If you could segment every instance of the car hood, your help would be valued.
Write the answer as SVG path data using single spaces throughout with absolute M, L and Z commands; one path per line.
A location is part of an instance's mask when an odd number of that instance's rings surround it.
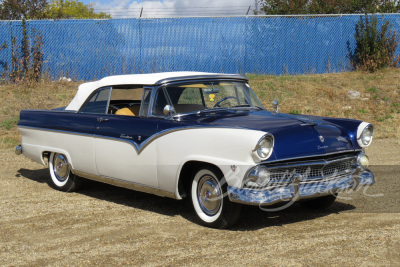
M 204 123 L 210 125 L 232 127 L 238 127 L 258 130 L 270 133 L 274 135 L 275 139 L 274 153 L 270 159 L 275 160 L 307 156 L 322 155 L 344 151 L 354 150 L 351 140 L 344 129 L 326 121 L 304 117 L 280 113 L 274 113 L 266 111 L 253 111 L 249 110 L 231 111 L 208 113 L 197 115 L 197 122 L 202 124 Z

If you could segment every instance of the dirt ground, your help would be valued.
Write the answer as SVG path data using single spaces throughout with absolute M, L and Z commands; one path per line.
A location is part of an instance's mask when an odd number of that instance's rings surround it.
M 148 266 L 169 265 L 211 265 L 234 266 L 247 264 L 258 265 L 292 265 L 399 266 L 400 262 L 400 146 L 396 140 L 376 140 L 368 151 L 377 182 L 373 187 L 350 194 L 342 194 L 337 202 L 323 213 L 311 211 L 296 204 L 287 210 L 271 213 L 264 212 L 257 207 L 244 207 L 240 221 L 232 228 L 227 230 L 208 229 L 195 223 L 195 218 L 189 205 L 183 202 L 132 191 L 90 181 L 82 191 L 75 193 L 64 193 L 51 189 L 47 183 L 49 176 L 46 168 L 21 156 L 16 156 L 13 149 L 0 149 L 0 266 L 39 266 L 144 265 Z

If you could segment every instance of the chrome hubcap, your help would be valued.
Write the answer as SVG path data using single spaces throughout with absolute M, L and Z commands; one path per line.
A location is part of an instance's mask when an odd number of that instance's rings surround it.
M 53 161 L 53 171 L 57 179 L 58 180 L 62 182 L 66 180 L 68 178 L 69 174 L 69 167 L 68 162 L 64 155 L 60 154 L 55 154 Z
M 221 206 L 222 200 L 221 188 L 215 178 L 209 175 L 204 175 L 199 181 L 197 189 L 197 197 L 201 208 L 204 213 L 210 216 L 217 214 Z

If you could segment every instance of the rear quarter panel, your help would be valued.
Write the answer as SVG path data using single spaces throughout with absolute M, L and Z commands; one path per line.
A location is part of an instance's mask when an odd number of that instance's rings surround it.
M 22 110 L 18 127 L 22 137 L 21 142 L 23 149 L 23 154 L 27 157 L 37 162 L 44 164 L 43 153 L 48 151 L 62 153 L 66 155 L 73 169 L 91 173 L 96 173 L 93 150 L 94 146 L 94 135 L 96 116 L 69 112 L 42 110 Z

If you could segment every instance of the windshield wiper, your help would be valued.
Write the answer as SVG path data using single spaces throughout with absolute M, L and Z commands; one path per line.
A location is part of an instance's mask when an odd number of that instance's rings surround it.
M 207 109 L 197 111 L 196 115 L 197 114 L 205 113 L 208 112 L 212 112 L 214 111 L 225 110 L 229 108 L 220 107 L 216 107 L 218 108 L 205 108 Z
M 252 107 L 248 104 L 244 104 L 235 106 L 233 107 Z
M 252 106 L 248 104 L 244 104 L 242 105 L 238 105 L 231 108 L 244 108 L 242 107 L 247 108 L 252 108 L 264 110 L 263 108 L 256 106 Z
M 206 113 L 211 112 L 225 110 L 230 110 L 238 108 L 248 108 L 255 109 L 264 110 L 263 108 L 256 106 L 251 106 L 247 104 L 243 104 L 245 105 L 241 105 L 232 107 L 225 107 L 209 108 L 205 108 L 207 109 L 197 111 L 196 115 L 197 114 Z

